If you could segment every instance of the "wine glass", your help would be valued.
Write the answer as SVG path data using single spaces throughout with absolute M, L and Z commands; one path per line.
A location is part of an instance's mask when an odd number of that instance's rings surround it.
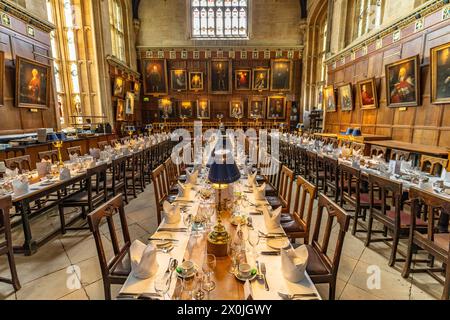
M 237 267 L 239 263 L 239 257 L 241 249 L 240 245 L 236 244 L 235 242 L 231 242 L 228 248 L 228 256 L 229 256 L 231 260 L 231 264 L 229 269 L 228 272 L 234 275 L 237 270 Z
M 211 254 L 207 254 L 203 262 L 202 269 L 206 277 L 206 281 L 203 282 L 203 289 L 208 292 L 214 290 L 215 286 L 215 282 L 211 280 L 211 275 L 213 274 L 216 267 L 216 259 L 215 255 Z
M 189 299 L 193 299 L 193 292 L 195 288 L 196 283 L 195 281 L 195 277 L 189 277 L 191 278 L 183 277 L 182 282 L 182 288 L 183 292 L 186 292 L 186 294 Z
M 252 246 L 253 252 L 254 257 L 257 258 L 256 246 L 258 245 L 260 240 L 259 233 L 259 232 L 253 229 L 249 229 L 248 232 L 248 241 L 251 246 Z
M 186 230 L 187 234 L 190 235 L 192 231 L 193 218 L 192 214 L 188 213 L 185 213 L 183 217 L 183 222 L 187 229 Z
M 194 277 L 194 290 L 192 293 L 192 299 L 195 300 L 203 300 L 205 296 L 205 294 L 202 289 L 203 285 L 203 275 L 197 273 Z
M 167 278 L 163 275 L 161 276 L 160 276 L 155 279 L 154 286 L 156 292 L 162 295 L 163 300 L 166 300 L 166 295 L 169 290 L 169 281 L 167 281 Z

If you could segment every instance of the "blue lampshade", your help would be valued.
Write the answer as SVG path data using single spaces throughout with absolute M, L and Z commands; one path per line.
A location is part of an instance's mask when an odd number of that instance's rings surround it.
M 210 167 L 209 176 L 209 182 L 216 184 L 230 184 L 239 180 L 241 176 L 238 168 L 234 160 L 227 163 L 226 159 L 227 155 L 230 156 L 230 151 L 226 150 L 220 150 L 215 152 L 216 158 Z M 217 156 L 222 157 L 222 161 L 217 161 Z
M 358 128 L 356 129 L 354 129 L 352 135 L 355 136 L 361 136 L 362 134 L 360 129 Z

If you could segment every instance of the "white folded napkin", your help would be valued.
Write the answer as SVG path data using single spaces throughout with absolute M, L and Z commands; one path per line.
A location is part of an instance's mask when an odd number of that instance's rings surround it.
M 90 155 L 94 158 L 96 159 L 100 159 L 100 149 L 96 148 L 90 148 L 89 151 Z
M 60 176 L 59 177 L 61 181 L 70 179 L 71 177 L 71 173 L 69 169 L 67 168 L 61 168 L 59 174 Z
M 183 184 L 179 182 L 178 183 L 178 196 L 184 198 L 188 198 L 190 193 L 191 187 L 191 185 L 189 183 Z
M 17 168 L 13 170 L 12 170 L 8 168 L 6 168 L 5 174 L 7 178 L 13 178 L 17 176 L 18 176 L 19 172 L 18 168 Z
M 285 279 L 292 282 L 296 283 L 304 279 L 305 275 L 305 271 L 307 266 L 308 260 L 308 252 L 306 246 L 303 245 L 295 249 L 281 250 L 281 261 L 282 273 Z
M 280 227 L 281 215 L 282 207 L 279 207 L 271 212 L 271 214 L 268 210 L 264 215 L 264 219 L 266 227 L 269 232 L 272 230 L 277 229 Z
M 164 201 L 163 206 L 164 213 L 165 215 L 166 223 L 170 224 L 174 224 L 178 223 L 181 219 L 180 210 L 180 208 L 178 204 L 173 205 L 168 202 L 169 201 Z
M 25 194 L 29 192 L 29 184 L 27 180 L 25 179 L 17 178 L 12 181 L 13 191 L 15 196 L 20 196 Z
M 133 275 L 137 278 L 141 279 L 145 279 L 149 278 L 157 272 L 159 266 L 157 260 L 157 249 L 151 242 L 148 246 L 136 239 L 130 246 L 130 253 L 131 267 Z
M 254 191 L 253 191 L 255 199 L 258 200 L 265 200 L 265 193 L 266 183 L 264 183 L 260 186 L 254 186 Z
M 450 182 L 450 172 L 447 172 L 445 168 L 443 168 L 441 176 L 441 179 L 445 182 Z
M 190 184 L 196 184 L 197 182 L 198 174 L 199 174 L 198 170 L 194 170 L 191 172 L 188 170 L 186 170 L 186 181 Z
M 51 166 L 51 162 L 48 162 L 44 160 L 43 160 L 40 162 L 36 163 L 36 168 L 38 172 L 38 176 L 41 177 L 45 177 L 49 172 L 50 174 Z
M 400 169 L 401 171 L 410 170 L 411 170 L 413 166 L 413 162 L 411 161 L 403 161 L 402 159 Z
M 248 175 L 247 184 L 248 187 L 254 187 L 256 183 L 256 177 L 257 173 L 256 172 L 252 174 L 250 174 Z

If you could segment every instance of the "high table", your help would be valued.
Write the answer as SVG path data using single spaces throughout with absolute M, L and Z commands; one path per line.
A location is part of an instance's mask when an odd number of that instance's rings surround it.
M 173 232 L 172 236 L 179 241 L 170 253 L 157 252 L 157 259 L 159 266 L 157 274 L 148 279 L 138 279 L 131 273 L 120 291 L 119 295 L 135 295 L 155 292 L 154 285 L 154 279 L 163 275 L 169 262 L 170 257 L 177 259 L 179 264 L 184 260 L 190 260 L 197 264 L 201 273 L 202 262 L 206 253 L 206 234 L 198 235 L 193 234 L 189 236 L 184 232 Z M 298 283 L 291 283 L 283 277 L 281 269 L 281 256 L 261 255 L 257 258 L 260 263 L 265 263 L 267 271 L 266 276 L 270 291 L 264 290 L 264 284 L 255 280 L 251 283 L 253 299 L 258 300 L 282 300 L 277 292 L 290 293 L 315 293 L 318 299 L 320 296 L 311 280 L 306 272 L 303 280 Z M 209 295 L 210 300 L 244 300 L 244 283 L 238 280 L 228 271 L 231 261 L 229 257 L 217 258 L 217 265 L 212 280 L 216 283 L 216 287 Z M 234 187 L 246 194 L 249 205 L 243 207 L 241 213 L 250 214 L 256 210 L 252 204 L 260 207 L 264 214 L 268 214 L 267 201 L 256 201 L 253 195 L 243 185 L 243 180 Z M 197 213 L 199 206 L 197 191 L 200 186 L 195 186 L 188 198 L 176 198 L 181 203 L 188 203 L 190 207 L 186 213 Z M 254 229 L 267 233 L 263 215 L 250 215 Z M 176 289 L 179 285 L 178 281 L 172 280 L 168 294 L 174 299 L 187 299 L 185 295 L 180 296 Z M 230 212 L 223 214 L 223 223 L 232 237 L 236 228 L 229 223 Z M 173 225 L 166 224 L 164 220 L 158 228 L 177 228 L 184 227 L 183 222 Z M 246 252 L 246 261 L 255 268 L 255 260 L 251 252 Z M 256 251 L 268 250 L 266 243 L 261 239 Z M 279 229 L 269 231 L 285 233 L 280 226 Z
M 415 153 L 432 155 L 441 157 L 444 156 L 448 156 L 450 149 L 445 147 L 425 145 L 414 143 L 409 143 L 401 141 L 393 140 L 382 140 L 378 141 L 371 141 L 368 143 L 375 145 L 385 147 L 391 149 L 398 149 L 408 151 Z

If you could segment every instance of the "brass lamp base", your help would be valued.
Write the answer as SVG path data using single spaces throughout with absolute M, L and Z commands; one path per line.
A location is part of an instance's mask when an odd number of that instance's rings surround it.
M 223 257 L 227 256 L 228 244 L 230 238 L 228 233 L 223 225 L 219 222 L 215 227 L 214 225 L 214 230 L 210 232 L 208 236 L 207 247 L 207 251 L 209 254 L 213 254 L 217 257 Z

